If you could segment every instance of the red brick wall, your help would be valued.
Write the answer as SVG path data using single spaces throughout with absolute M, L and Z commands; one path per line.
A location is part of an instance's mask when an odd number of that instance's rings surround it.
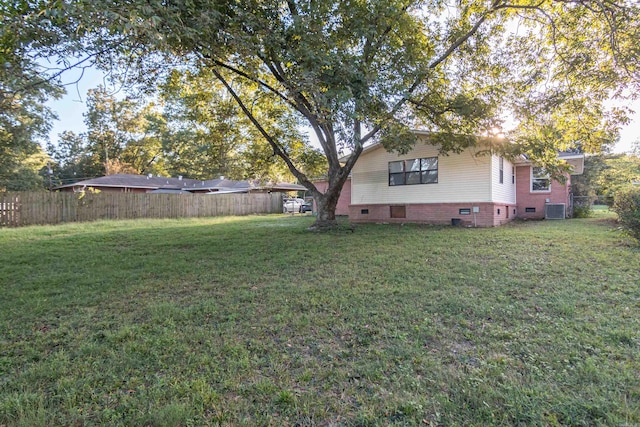
M 500 225 L 513 220 L 515 216 L 513 212 L 516 206 L 491 203 L 431 203 L 429 204 L 398 204 L 398 206 L 405 206 L 406 218 L 391 218 L 391 205 L 383 204 L 350 205 L 349 210 L 349 217 L 351 222 L 374 222 L 407 223 L 452 224 L 452 219 L 460 219 L 462 226 L 490 227 Z M 460 215 L 459 209 L 471 209 L 471 215 Z M 479 207 L 479 212 L 474 215 L 472 207 Z M 363 210 L 369 211 L 363 214 Z
M 338 202 L 336 209 L 336 215 L 349 215 L 349 206 L 351 202 L 351 180 L 347 179 L 342 189 Z M 319 181 L 313 183 L 320 192 L 325 192 L 328 186 L 328 181 Z
M 519 218 L 530 219 L 543 219 L 545 215 L 545 208 L 546 200 L 549 199 L 549 203 L 565 203 L 568 209 L 569 201 L 570 175 L 566 175 L 567 180 L 565 185 L 557 181 L 551 181 L 551 192 L 531 192 L 531 166 L 518 166 L 516 170 L 517 215 Z M 526 208 L 535 208 L 535 212 L 526 212 Z

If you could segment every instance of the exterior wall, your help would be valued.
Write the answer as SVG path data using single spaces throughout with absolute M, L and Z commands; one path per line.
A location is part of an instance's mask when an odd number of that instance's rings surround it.
M 439 155 L 437 146 L 428 145 L 423 137 L 422 143 L 405 155 L 388 154 L 380 145 L 365 151 L 352 170 L 350 217 L 352 222 L 412 222 L 446 224 L 458 223 L 462 225 L 484 227 L 501 225 L 516 218 L 541 219 L 545 216 L 546 203 L 565 204 L 569 213 L 570 193 L 570 175 L 565 175 L 567 180 L 565 184 L 552 180 L 549 191 L 531 192 L 531 165 L 515 165 L 507 160 L 503 159 L 503 179 L 500 183 L 500 156 L 476 156 L 474 149 L 468 149 L 459 154 Z M 426 157 L 438 157 L 438 182 L 433 184 L 422 184 L 389 186 L 389 162 Z M 460 209 L 471 209 L 470 214 L 462 215 Z M 527 208 L 536 210 L 528 213 Z M 473 214 L 474 206 L 478 211 Z
M 351 179 L 349 178 L 345 183 L 342 189 L 338 202 L 336 209 L 336 215 L 349 215 L 349 207 L 351 200 Z M 325 192 L 328 187 L 328 181 L 318 181 L 313 183 L 320 192 Z M 314 206 L 314 212 L 315 210 L 315 204 Z
M 363 154 L 354 167 L 352 173 L 351 200 L 352 205 L 391 204 L 458 203 L 489 203 L 494 200 L 491 193 L 492 179 L 492 158 L 488 156 L 475 157 L 473 151 L 467 150 L 461 153 L 447 156 L 439 155 L 437 147 L 419 143 L 415 148 L 405 155 L 390 154 L 381 146 Z M 438 183 L 395 186 L 389 186 L 388 164 L 392 161 L 420 158 L 438 156 Z
M 492 173 L 491 182 L 491 189 L 492 201 L 497 203 L 514 204 L 516 203 L 516 186 L 512 179 L 512 171 L 515 166 L 505 158 L 503 161 L 503 182 L 500 184 L 500 157 L 495 155 L 491 156 L 491 169 Z
M 549 200 L 549 203 L 562 203 L 566 204 L 566 213 L 569 209 L 569 199 L 570 175 L 565 175 L 567 180 L 565 185 L 555 180 L 551 182 L 550 191 L 544 192 L 531 192 L 531 165 L 524 165 L 516 167 L 516 183 L 518 199 L 517 202 L 517 217 L 525 219 L 543 219 L 545 216 L 545 205 Z M 535 208 L 535 212 L 526 212 L 526 208 Z
M 477 227 L 489 227 L 501 225 L 514 219 L 513 211 L 516 206 L 493 203 L 428 203 L 424 204 L 362 204 L 350 206 L 350 221 L 355 223 L 364 222 L 407 223 L 406 222 L 450 225 L 459 220 L 459 225 Z M 405 206 L 406 218 L 391 218 L 391 206 Z M 470 209 L 470 214 L 460 215 L 460 209 Z M 473 207 L 477 207 L 479 212 L 473 213 Z
M 363 154 L 354 167 L 352 175 L 351 205 L 348 210 L 351 222 L 410 222 L 440 224 L 452 224 L 453 220 L 464 226 L 488 227 L 501 225 L 516 218 L 516 186 L 512 179 L 512 170 L 514 166 L 507 160 L 503 161 L 503 182 L 500 183 L 499 156 L 476 156 L 472 149 L 468 149 L 459 154 L 440 155 L 437 147 L 426 144 L 420 144 L 405 155 L 389 154 L 381 146 Z M 389 185 L 389 162 L 423 157 L 438 157 L 438 183 L 393 186 Z M 404 206 L 405 218 L 391 218 L 391 207 Z M 470 209 L 470 214 L 460 215 L 460 209 Z M 474 214 L 473 207 L 478 208 L 478 212 Z

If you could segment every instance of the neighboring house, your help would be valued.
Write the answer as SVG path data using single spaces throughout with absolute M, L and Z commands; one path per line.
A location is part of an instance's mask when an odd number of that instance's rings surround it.
M 525 218 L 566 217 L 570 209 L 570 174 L 566 175 L 567 180 L 564 184 L 550 179 L 538 168 L 526 160 L 512 162 L 496 155 L 480 155 L 472 148 L 457 154 L 442 155 L 435 146 L 426 144 L 427 133 L 419 133 L 422 142 L 405 155 L 390 154 L 379 144 L 366 147 L 352 170 L 350 190 L 342 193 L 341 198 L 350 193 L 349 217 L 352 222 L 411 222 L 441 224 L 454 224 L 483 227 L 499 226 L 516 218 Z M 573 166 L 573 174 L 582 174 L 584 155 L 563 154 L 560 156 Z
M 202 180 L 188 179 L 180 177 L 176 178 L 127 174 L 115 174 L 78 182 L 57 187 L 53 190 L 72 192 L 82 192 L 89 188 L 107 192 L 166 193 L 230 193 L 240 193 L 274 191 L 280 192 L 297 191 L 303 191 L 307 189 L 301 185 L 288 183 L 266 184 L 259 184 L 246 181 L 238 181 L 228 180 L 223 177 L 211 180 Z

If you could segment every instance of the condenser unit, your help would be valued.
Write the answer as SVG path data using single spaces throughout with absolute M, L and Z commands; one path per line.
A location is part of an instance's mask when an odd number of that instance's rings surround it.
M 545 219 L 565 219 L 566 215 L 566 205 L 563 203 L 556 204 L 545 204 Z

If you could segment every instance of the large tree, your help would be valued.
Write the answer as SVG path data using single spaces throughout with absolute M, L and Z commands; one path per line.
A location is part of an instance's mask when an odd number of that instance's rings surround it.
M 193 71 L 176 69 L 171 72 L 161 87 L 160 95 L 164 105 L 164 116 L 166 120 L 166 131 L 164 137 L 164 150 L 168 169 L 175 175 L 179 174 L 194 178 L 205 179 L 220 175 L 235 179 L 256 179 L 262 181 L 291 181 L 292 175 L 279 157 L 275 156 L 266 141 L 256 132 L 255 128 L 240 109 L 237 103 L 207 69 Z M 252 86 L 235 89 L 243 92 L 243 98 L 251 102 L 252 113 L 270 133 L 279 135 L 279 141 L 294 160 L 304 157 L 304 172 L 313 175 L 320 155 L 309 147 L 301 130 L 300 122 L 297 116 L 264 98 Z
M 51 169 L 52 171 L 52 180 L 54 186 L 71 183 L 101 175 L 101 168 L 99 164 L 94 163 L 84 134 L 77 134 L 71 131 L 65 131 L 59 135 L 55 144 L 50 142 L 47 146 L 47 151 L 52 161 Z
M 211 84 L 211 76 L 204 72 L 196 74 L 174 70 L 160 86 L 157 100 L 151 101 L 142 95 L 118 98 L 101 87 L 88 92 L 85 118 L 87 132 L 79 134 L 65 132 L 59 135 L 57 143 L 48 145 L 48 152 L 55 162 L 53 179 L 57 185 L 106 174 L 127 173 L 181 176 L 199 179 L 208 179 L 222 175 L 232 179 L 257 179 L 261 181 L 290 181 L 292 177 L 288 169 L 279 158 L 268 153 L 268 145 L 239 110 L 237 104 L 219 85 Z M 297 120 L 288 113 L 257 99 L 254 108 L 254 115 L 269 116 L 270 132 L 280 132 L 290 154 L 296 159 L 304 156 L 305 172 L 312 172 L 321 155 L 306 145 Z
M 478 137 L 506 120 L 513 123 L 512 144 L 488 147 L 515 154 L 524 153 L 553 170 L 555 151 L 579 144 L 583 151 L 597 151 L 600 144 L 610 140 L 625 117 L 625 111 L 605 111 L 602 102 L 612 96 L 624 96 L 639 80 L 639 4 L 630 0 L 517 0 L 459 1 L 454 3 L 401 0 L 256 0 L 134 1 L 90 0 L 55 4 L 73 16 L 86 48 L 101 53 L 101 62 L 114 65 L 115 58 L 140 71 L 140 76 L 148 81 L 162 70 L 161 61 L 176 61 L 210 73 L 226 90 L 249 120 L 296 177 L 315 197 L 318 207 L 317 226 L 332 225 L 340 191 L 366 143 L 381 142 L 387 149 L 406 152 L 416 141 L 412 126 L 434 131 L 433 142 L 440 145 L 443 154 L 480 143 Z M 264 100 L 288 109 L 307 123 L 324 152 L 329 187 L 322 194 L 282 142 L 282 135 L 270 131 L 267 118 L 256 114 L 246 88 L 251 86 Z
M 635 182 L 640 182 L 640 156 L 633 153 L 627 154 L 602 154 L 587 157 L 585 163 L 585 174 L 572 178 L 572 190 L 575 196 L 589 196 L 592 201 L 598 199 L 602 202 L 612 203 L 617 193 L 624 188 L 632 186 Z
M 134 97 L 126 97 L 120 100 L 100 87 L 89 91 L 87 98 L 87 111 L 85 115 L 85 122 L 87 126 L 87 144 L 95 163 L 102 165 L 102 173 L 108 175 L 118 173 L 136 173 L 145 174 L 150 172 L 156 174 L 163 171 L 162 149 L 160 135 L 162 128 L 162 121 L 161 114 L 155 107 L 153 103 L 145 103 Z
M 37 174 L 38 165 L 44 161 L 40 144 L 46 140 L 50 125 L 55 116 L 44 104 L 48 99 L 60 96 L 63 91 L 58 84 L 42 75 L 33 44 L 37 33 L 41 36 L 47 31 L 39 29 L 37 23 L 20 18 L 28 14 L 32 6 L 24 2 L 1 2 L 0 7 L 0 189 L 42 189 L 42 183 Z M 43 46 L 42 39 L 39 45 Z

